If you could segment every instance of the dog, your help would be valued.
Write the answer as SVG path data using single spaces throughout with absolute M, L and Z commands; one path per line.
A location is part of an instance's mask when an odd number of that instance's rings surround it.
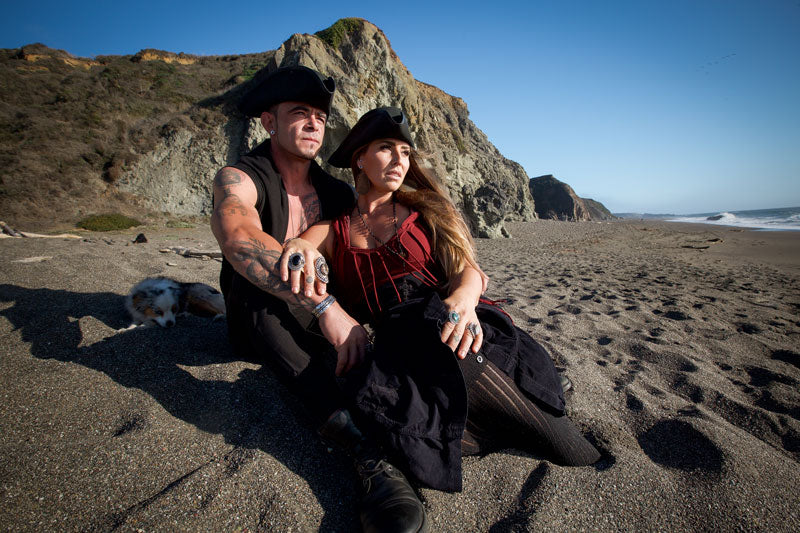
M 142 325 L 147 326 L 156 324 L 163 327 L 174 327 L 178 315 L 185 314 L 192 314 L 203 317 L 212 317 L 216 320 L 225 316 L 225 303 L 222 294 L 211 286 L 201 283 L 191 283 L 179 282 L 173 279 L 165 277 L 151 277 L 143 280 L 135 285 L 126 297 L 125 304 L 133 322 L 128 329 Z

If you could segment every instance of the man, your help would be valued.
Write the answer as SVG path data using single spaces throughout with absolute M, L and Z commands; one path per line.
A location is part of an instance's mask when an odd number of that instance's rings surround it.
M 220 283 L 225 298 L 230 339 L 237 351 L 266 362 L 283 382 L 299 397 L 319 426 L 319 433 L 351 454 L 364 485 L 361 516 L 365 531 L 421 531 L 425 526 L 424 509 L 404 476 L 387 462 L 376 447 L 364 437 L 352 421 L 328 358 L 332 345 L 336 352 L 336 375 L 344 374 L 363 359 L 367 338 L 365 330 L 322 290 L 326 266 L 295 263 L 305 276 L 305 290 L 294 293 L 278 271 L 284 241 L 299 236 L 307 227 L 322 219 L 332 219 L 354 206 L 353 188 L 324 172 L 314 160 L 320 150 L 336 83 L 307 67 L 295 66 L 276 69 L 244 97 L 239 107 L 247 116 L 258 117 L 271 137 L 231 166 L 222 168 L 214 178 L 214 208 L 211 219 L 212 230 L 224 255 Z M 311 332 L 297 317 L 315 315 L 321 335 Z

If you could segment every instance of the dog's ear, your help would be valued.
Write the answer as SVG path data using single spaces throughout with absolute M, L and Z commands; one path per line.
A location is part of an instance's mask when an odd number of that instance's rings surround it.
M 147 307 L 147 301 L 148 295 L 146 291 L 141 290 L 136 292 L 131 295 L 131 300 L 134 308 L 141 312 Z
M 181 282 L 177 287 L 173 288 L 173 293 L 178 303 L 179 312 L 187 312 L 188 301 L 187 303 L 188 288 L 193 284 L 189 283 L 185 283 Z

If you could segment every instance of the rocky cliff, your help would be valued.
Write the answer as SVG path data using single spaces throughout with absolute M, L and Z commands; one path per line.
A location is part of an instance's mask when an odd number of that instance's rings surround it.
M 321 33 L 292 35 L 278 50 L 242 56 L 198 57 L 146 49 L 133 56 L 102 56 L 89 61 L 38 45 L 0 52 L 0 66 L 13 82 L 0 89 L 6 106 L 1 112 L 0 162 L 3 166 L 0 205 L 11 220 L 46 214 L 64 222 L 103 208 L 141 215 L 143 209 L 175 215 L 205 215 L 211 212 L 210 186 L 214 173 L 260 141 L 266 136 L 257 120 L 247 120 L 235 108 L 243 92 L 278 65 L 304 64 L 338 80 L 322 160 L 326 159 L 360 115 L 375 106 L 399 105 L 408 113 L 417 143 L 467 216 L 475 235 L 485 237 L 507 236 L 503 221 L 531 220 L 537 217 L 526 174 L 520 165 L 503 157 L 471 120 L 465 102 L 434 87 L 416 80 L 396 55 L 382 30 L 362 19 L 343 19 Z M 25 184 L 16 180 L 18 171 L 30 179 Z M 349 173 L 328 169 L 350 182 Z
M 529 184 L 532 195 L 534 199 L 536 212 L 539 218 L 572 221 L 607 220 L 606 213 L 611 216 L 607 209 L 598 202 L 591 200 L 585 200 L 579 197 L 569 185 L 558 180 L 553 175 L 545 175 L 530 179 Z

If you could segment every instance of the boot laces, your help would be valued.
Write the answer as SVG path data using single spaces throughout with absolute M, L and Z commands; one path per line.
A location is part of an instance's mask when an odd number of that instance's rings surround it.
M 357 466 L 357 470 L 362 480 L 366 492 L 369 492 L 373 477 L 385 474 L 390 477 L 394 475 L 394 467 L 384 460 L 370 460 Z

